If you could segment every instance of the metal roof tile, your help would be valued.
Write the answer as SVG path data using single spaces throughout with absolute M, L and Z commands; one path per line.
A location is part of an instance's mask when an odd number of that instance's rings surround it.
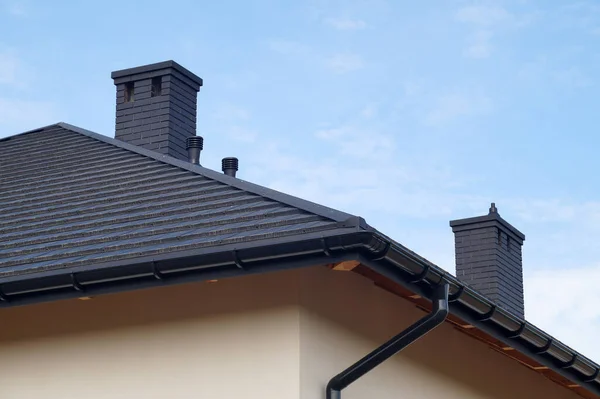
M 120 260 L 129 261 L 137 257 L 237 242 L 246 242 L 307 232 L 339 228 L 338 222 L 348 215 L 227 177 L 212 171 L 143 150 L 63 124 L 59 124 L 0 140 L 0 276 L 27 276 L 43 270 L 65 270 L 84 263 Z

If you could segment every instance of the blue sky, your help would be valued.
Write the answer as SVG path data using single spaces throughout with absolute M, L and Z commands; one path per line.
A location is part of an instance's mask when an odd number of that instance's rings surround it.
M 172 58 L 205 79 L 198 103 L 198 133 L 205 138 L 204 165 L 218 170 L 222 156 L 240 157 L 240 177 L 362 216 L 372 225 L 450 271 L 454 271 L 453 239 L 448 220 L 487 213 L 490 201 L 495 201 L 502 216 L 527 235 L 524 249 L 527 319 L 599 362 L 600 352 L 595 339 L 600 333 L 600 244 L 600 211 L 598 110 L 599 106 L 597 72 L 600 68 L 600 5 L 594 1 L 453 1 L 423 2 L 382 0 L 362 1 L 187 1 L 103 2 L 0 0 L 0 137 L 62 121 L 113 137 L 115 93 L 109 72 Z

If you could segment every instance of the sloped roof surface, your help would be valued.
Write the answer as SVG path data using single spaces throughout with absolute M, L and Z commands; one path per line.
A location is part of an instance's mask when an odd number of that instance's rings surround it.
M 45 128 L 0 140 L 0 279 L 44 271 L 62 269 L 82 265 L 233 243 L 254 241 L 336 229 L 349 215 L 269 190 L 256 191 L 254 186 L 210 170 L 156 154 L 68 125 L 60 123 Z

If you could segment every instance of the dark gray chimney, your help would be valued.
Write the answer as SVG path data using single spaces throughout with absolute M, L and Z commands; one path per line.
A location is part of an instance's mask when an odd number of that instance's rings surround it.
M 456 274 L 458 278 L 505 309 L 524 319 L 524 305 L 522 259 L 522 245 L 525 239 L 525 235 L 501 218 L 494 203 L 492 202 L 488 215 L 451 221 L 450 225 L 455 235 Z
M 113 72 L 111 76 L 117 89 L 116 120 L 115 138 L 119 140 L 183 160 L 188 160 L 188 152 L 186 148 L 186 137 L 196 136 L 196 123 L 197 93 L 202 85 L 202 79 L 173 61 L 167 61 Z

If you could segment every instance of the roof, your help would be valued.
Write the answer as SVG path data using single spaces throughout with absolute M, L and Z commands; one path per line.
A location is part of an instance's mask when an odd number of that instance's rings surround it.
M 202 167 L 179 161 L 59 122 L 51 126 L 0 140 L 0 207 L 2 214 L 0 221 L 0 283 L 11 278 L 112 261 L 117 262 L 141 256 L 158 256 L 191 249 L 246 243 L 313 233 L 326 234 L 345 228 L 344 222 L 353 216 L 234 179 Z
M 361 218 L 272 190 L 63 123 L 0 139 L 0 307 L 169 284 L 353 260 L 361 265 L 353 270 L 371 279 L 377 284 L 426 308 L 433 286 L 443 283 L 450 285 L 450 321 L 472 336 L 582 395 L 591 392 L 600 396 L 600 366 L 524 320 L 501 308 L 442 269 L 367 225 Z

